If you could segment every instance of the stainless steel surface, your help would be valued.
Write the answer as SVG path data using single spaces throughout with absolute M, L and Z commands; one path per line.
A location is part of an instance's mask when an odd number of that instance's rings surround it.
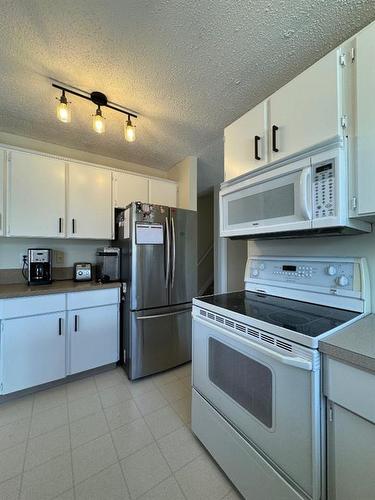
M 119 238 L 114 244 L 121 248 L 121 280 L 128 285 L 122 315 L 122 337 L 120 349 L 124 356 L 125 365 L 129 378 L 133 379 L 161 371 L 191 360 L 191 299 L 197 292 L 197 250 L 196 245 L 197 235 L 196 212 L 133 202 L 118 219 L 120 226 L 118 232 Z M 157 243 L 137 242 L 137 223 L 143 226 L 163 224 L 164 228 L 163 243 L 158 238 Z
M 135 311 L 130 313 L 130 342 L 127 351 L 130 355 L 125 366 L 130 379 L 135 379 L 177 366 L 191 360 L 191 308 L 180 310 L 168 307 L 155 309 L 147 311 Z
M 91 263 L 85 263 L 81 262 L 83 263 L 75 263 L 74 266 L 73 279 L 76 281 L 90 281 L 92 278 L 92 267 Z
M 170 304 L 179 304 L 191 302 L 192 298 L 197 295 L 197 215 L 195 211 L 171 208 L 171 218 L 173 218 L 173 224 L 175 236 L 174 239 L 175 252 L 174 265 L 174 284 L 170 289 Z

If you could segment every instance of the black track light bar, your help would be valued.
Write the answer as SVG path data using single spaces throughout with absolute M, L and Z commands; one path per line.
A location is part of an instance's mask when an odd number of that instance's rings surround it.
M 68 93 L 92 102 L 98 106 L 102 107 L 106 107 L 129 116 L 130 117 L 137 118 L 137 114 L 129 111 L 124 108 L 121 108 L 109 102 L 105 94 L 95 91 L 90 94 L 85 92 L 65 87 L 62 85 L 53 82 L 51 86 L 60 90 L 65 93 Z

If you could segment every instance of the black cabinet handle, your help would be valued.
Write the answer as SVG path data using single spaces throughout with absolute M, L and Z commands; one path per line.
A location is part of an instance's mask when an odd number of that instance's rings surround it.
M 62 224 L 63 220 L 60 216 L 59 221 L 59 233 L 62 233 Z
M 62 334 L 62 325 L 63 319 L 61 318 L 59 318 L 59 333 L 58 333 L 60 337 Z
M 75 315 L 74 318 L 74 332 L 77 332 L 78 330 L 78 315 Z
M 259 147 L 260 136 L 256 135 L 254 137 L 255 150 L 255 154 L 254 155 L 256 160 L 261 160 L 261 157 L 259 155 L 259 151 L 258 147 Z
M 277 147 L 277 141 L 276 143 L 277 136 L 277 132 L 279 129 L 279 127 L 275 125 L 273 125 L 272 128 L 272 148 L 273 152 L 279 152 L 279 150 Z
M 75 224 L 76 226 L 75 221 L 75 220 L 73 217 L 72 222 L 72 233 L 74 234 L 76 231 Z

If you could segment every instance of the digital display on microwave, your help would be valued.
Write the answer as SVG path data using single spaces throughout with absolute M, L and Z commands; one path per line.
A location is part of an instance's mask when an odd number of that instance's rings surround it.
M 282 267 L 283 271 L 290 271 L 295 272 L 296 270 L 296 266 L 290 265 L 283 265 Z
M 323 165 L 321 166 L 316 168 L 316 173 L 319 173 L 324 171 L 331 170 L 332 168 L 332 164 L 330 163 L 331 164 Z

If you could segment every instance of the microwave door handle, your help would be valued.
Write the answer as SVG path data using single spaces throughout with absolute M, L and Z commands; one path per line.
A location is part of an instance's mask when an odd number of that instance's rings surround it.
M 166 234 L 166 242 L 164 246 L 164 250 L 166 258 L 165 282 L 165 287 L 167 290 L 168 286 L 170 270 L 170 241 L 169 222 L 168 217 L 167 217 L 165 222 Z
M 310 168 L 306 168 L 301 171 L 299 190 L 300 198 L 300 205 L 303 217 L 306 220 L 311 220 L 312 216 L 311 215 L 311 188 L 310 184 L 311 178 L 311 172 Z
M 237 334 L 234 334 L 223 328 L 212 324 L 199 318 L 194 316 L 193 320 L 215 330 L 224 335 L 248 348 L 250 348 L 259 353 L 268 356 L 273 359 L 283 364 L 306 370 L 307 371 L 312 371 L 312 362 L 297 356 L 287 356 L 272 350 L 260 344 L 256 343 Z

